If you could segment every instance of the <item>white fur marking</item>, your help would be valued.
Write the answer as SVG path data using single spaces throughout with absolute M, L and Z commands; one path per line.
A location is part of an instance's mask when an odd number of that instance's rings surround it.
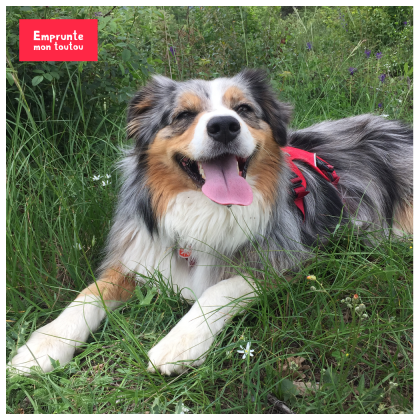
M 45 373 L 53 370 L 49 357 L 55 360 L 59 360 L 60 364 L 63 365 L 70 361 L 73 356 L 75 348 L 85 343 L 91 331 L 95 331 L 106 314 L 101 302 L 97 296 L 87 295 L 74 301 L 61 313 L 57 319 L 33 332 L 27 342 L 18 351 L 8 366 L 21 374 L 28 375 L 32 366 L 39 366 Z M 113 310 L 120 304 L 116 302 L 107 302 L 108 309 Z
M 177 374 L 181 373 L 186 369 L 186 365 L 197 366 L 201 365 L 205 359 L 205 354 L 211 346 L 217 333 L 225 326 L 226 322 L 246 304 L 255 295 L 253 286 L 241 277 L 237 276 L 220 282 L 206 290 L 199 300 L 168 334 L 156 345 L 148 353 L 150 361 L 148 368 L 149 372 L 154 372 L 155 368 L 165 375 Z M 233 301 L 242 297 L 246 298 Z

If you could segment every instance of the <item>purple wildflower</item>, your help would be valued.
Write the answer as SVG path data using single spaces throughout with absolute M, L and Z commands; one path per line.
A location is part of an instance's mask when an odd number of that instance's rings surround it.
M 171 49 L 169 49 L 173 56 L 175 56 L 176 50 L 175 52 L 175 48 L 171 47 L 169 48 Z
M 369 58 L 371 54 L 371 50 L 367 50 L 367 49 L 364 51 L 367 58 Z
M 386 76 L 386 74 L 382 74 L 379 76 L 379 80 L 383 83 L 384 83 Z
M 376 58 L 378 59 L 382 58 L 382 54 L 383 53 L 379 52 L 377 53 L 376 54 Z
M 96 12 L 95 11 L 94 16 L 100 17 L 98 16 L 102 16 L 102 12 Z
M 378 108 L 382 108 L 383 106 L 382 102 L 381 104 L 380 102 L 378 105 Z
M 346 29 L 346 30 L 348 33 L 348 29 L 346 28 L 347 24 L 345 21 L 345 19 L 344 14 L 342 14 L 340 9 L 338 9 L 339 11 L 339 20 L 340 18 L 342 28 Z
M 309 42 L 308 41 L 306 45 L 308 49 L 308 50 L 312 50 L 312 44 Z
M 404 21 L 403 24 L 406 25 L 407 25 L 407 21 Z
M 350 67 L 348 70 L 351 76 L 355 75 L 354 74 L 357 70 L 357 68 Z

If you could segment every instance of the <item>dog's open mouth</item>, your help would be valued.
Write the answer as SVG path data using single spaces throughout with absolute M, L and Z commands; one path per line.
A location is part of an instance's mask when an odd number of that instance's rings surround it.
M 213 159 L 205 161 L 195 161 L 177 154 L 176 159 L 180 166 L 197 185 L 201 187 L 203 193 L 210 199 L 218 204 L 227 205 L 239 205 L 246 206 L 251 204 L 253 199 L 253 195 L 251 187 L 245 179 L 249 163 L 252 157 L 244 158 L 239 157 L 232 154 L 225 154 Z

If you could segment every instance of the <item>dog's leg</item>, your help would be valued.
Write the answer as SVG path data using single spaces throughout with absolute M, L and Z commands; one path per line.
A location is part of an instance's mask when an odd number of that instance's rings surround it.
M 130 297 L 136 284 L 132 277 L 123 274 L 117 269 L 108 269 L 99 280 L 83 290 L 75 300 L 61 313 L 57 319 L 33 332 L 25 345 L 19 348 L 9 365 L 13 370 L 25 375 L 29 374 L 31 366 L 40 366 L 45 373 L 53 370 L 50 358 L 58 360 L 62 366 L 73 358 L 75 348 L 84 343 L 87 339 L 90 333 L 96 330 L 106 315 L 103 302 L 108 310 L 113 310 Z
M 187 365 L 198 366 L 205 361 L 205 352 L 209 349 L 217 334 L 224 326 L 228 320 L 244 306 L 255 293 L 252 283 L 238 276 L 222 281 L 207 289 L 190 310 L 162 340 L 150 350 L 148 354 L 150 361 L 148 370 L 153 373 L 156 367 L 161 373 L 168 375 L 179 373 L 185 370 Z M 243 297 L 247 299 L 239 299 Z

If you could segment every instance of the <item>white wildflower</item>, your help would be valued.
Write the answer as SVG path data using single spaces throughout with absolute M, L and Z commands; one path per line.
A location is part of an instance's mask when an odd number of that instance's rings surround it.
M 181 412 L 178 414 L 184 414 L 189 412 L 190 411 L 182 402 L 181 408 Z
M 297 363 L 293 361 L 292 360 L 289 364 L 289 366 L 290 370 L 294 371 L 298 370 L 299 367 Z
M 102 178 L 101 177 L 100 175 L 94 175 L 92 178 L 93 181 L 96 181 Z
M 381 403 L 380 405 L 379 403 L 378 409 L 378 413 L 379 413 L 385 410 L 386 408 L 385 404 Z
M 358 307 L 361 312 L 364 312 L 366 309 L 366 307 L 363 303 L 358 306 Z
M 242 346 L 239 347 L 243 350 L 237 350 L 238 353 L 242 353 L 243 355 L 242 359 L 245 359 L 248 354 L 251 357 L 255 356 L 252 354 L 254 351 L 255 350 L 251 349 L 250 350 L 251 342 L 248 342 L 245 348 Z
M 76 245 L 73 245 L 73 249 L 74 248 L 78 250 L 82 250 L 82 247 L 80 243 L 76 243 Z
M 106 174 L 105 176 L 107 179 L 111 178 L 111 175 L 110 174 Z
M 107 180 L 106 181 L 102 181 L 102 186 L 105 186 L 110 184 L 111 182 Z

